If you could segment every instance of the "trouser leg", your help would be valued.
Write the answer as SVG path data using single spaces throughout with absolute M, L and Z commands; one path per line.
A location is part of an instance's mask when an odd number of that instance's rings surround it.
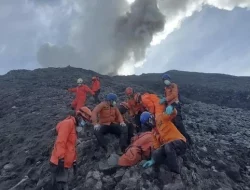
M 129 145 L 131 141 L 132 136 L 133 138 L 134 132 L 134 127 L 132 123 L 126 123 L 128 129 L 128 133 L 127 144 Z
M 94 136 L 95 135 L 100 146 L 106 151 L 107 149 L 106 141 L 104 137 L 104 135 L 108 133 L 109 129 L 110 126 L 104 125 L 103 126 L 102 125 L 98 131 L 95 130 L 94 132 Z
M 99 103 L 101 101 L 99 100 L 100 88 L 99 90 L 95 92 L 94 99 L 95 99 L 95 103 Z
M 164 150 L 164 146 L 161 146 L 161 147 L 157 149 L 152 153 L 152 157 L 155 162 L 156 165 L 160 165 L 165 163 L 164 162 L 166 158 L 165 152 Z
M 50 165 L 51 177 L 51 190 L 68 190 L 69 188 L 68 189 L 69 175 L 69 169 L 65 168 L 62 173 L 61 171 L 59 174 L 57 166 L 53 164 Z
M 179 174 L 180 174 L 180 168 L 179 164 L 177 160 L 177 156 L 180 155 L 184 154 L 186 150 L 186 143 L 184 141 L 180 140 L 177 140 L 173 141 L 164 145 L 164 149 L 166 157 L 166 163 L 171 172 L 173 172 Z
M 176 108 L 177 112 L 177 116 L 173 119 L 173 122 L 176 127 L 182 135 L 186 138 L 187 142 L 187 143 L 192 144 L 192 142 L 191 138 L 187 132 L 183 123 L 182 115 L 181 106 L 178 102 L 178 105 L 177 103 L 173 103 L 175 104 L 171 104 Z
M 123 153 L 128 145 L 127 143 L 128 139 L 128 130 L 127 126 L 122 126 L 114 124 L 113 124 L 111 125 L 110 126 L 110 130 L 109 132 L 119 137 L 120 141 L 120 146 L 122 152 L 123 150 Z

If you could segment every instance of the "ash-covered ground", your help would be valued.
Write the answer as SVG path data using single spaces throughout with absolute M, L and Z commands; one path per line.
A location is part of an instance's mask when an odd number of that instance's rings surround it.
M 110 169 L 99 167 L 99 163 L 106 159 L 103 151 L 99 148 L 90 128 L 86 129 L 84 134 L 80 137 L 78 147 L 78 161 L 79 165 L 77 177 L 72 177 L 70 189 L 79 190 L 95 190 L 99 189 L 108 190 L 112 189 L 119 190 L 145 189 L 152 190 L 175 190 L 179 189 L 198 190 L 250 190 L 250 77 L 234 77 L 225 75 L 194 73 L 174 71 L 169 71 L 173 79 L 179 84 L 183 102 L 183 108 L 184 122 L 187 129 L 194 141 L 194 146 L 186 152 L 186 156 L 179 159 L 183 162 L 182 173 L 182 179 L 173 179 L 167 168 L 163 167 L 158 172 L 153 168 L 143 169 L 141 164 L 128 168 Z M 10 189 L 15 190 L 47 190 L 50 178 L 49 163 L 50 155 L 55 138 L 54 129 L 57 123 L 66 117 L 70 110 L 70 105 L 73 95 L 67 92 L 67 88 L 74 86 L 77 78 L 81 77 L 88 85 L 95 72 L 68 67 L 59 69 L 52 68 L 29 71 L 22 70 L 12 71 L 5 75 L 0 77 L 0 181 L 0 190 Z M 159 94 L 163 92 L 163 85 L 159 74 L 150 74 L 149 75 L 122 77 L 101 76 L 102 87 L 101 96 L 110 92 L 115 92 L 120 97 L 120 101 L 124 100 L 124 91 L 127 86 L 131 86 L 141 92 L 151 91 Z M 94 107 L 93 97 L 89 97 L 87 104 L 90 108 Z M 110 146 L 110 151 L 115 149 L 118 141 L 111 141 Z

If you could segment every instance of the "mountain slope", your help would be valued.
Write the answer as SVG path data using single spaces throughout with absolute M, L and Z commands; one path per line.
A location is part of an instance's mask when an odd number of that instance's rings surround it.
M 82 135 L 78 146 L 79 156 L 79 170 L 77 178 L 72 180 L 70 189 L 144 189 L 177 189 L 183 184 L 189 189 L 219 189 L 249 189 L 250 185 L 250 148 L 249 117 L 250 113 L 247 109 L 248 102 L 243 103 L 248 94 L 249 78 L 240 78 L 228 76 L 171 71 L 170 74 L 181 87 L 181 92 L 187 98 L 193 100 L 183 106 L 184 122 L 195 143 L 194 147 L 188 151 L 184 159 L 182 171 L 182 180 L 172 179 L 165 166 L 157 173 L 151 168 L 145 170 L 140 165 L 133 167 L 114 170 L 107 170 L 99 167 L 99 163 L 105 160 L 104 153 L 100 150 L 92 133 L 92 128 L 88 129 Z M 32 71 L 12 71 L 5 75 L 0 77 L 0 168 L 1 172 L 0 179 L 0 189 L 5 190 L 17 185 L 14 189 L 19 190 L 37 189 L 47 188 L 49 179 L 48 162 L 55 137 L 54 128 L 59 121 L 66 117 L 69 111 L 69 105 L 73 97 L 66 89 L 75 85 L 76 78 L 81 77 L 88 83 L 94 72 L 69 67 L 60 69 L 49 68 Z M 128 85 L 134 87 L 139 91 L 149 91 L 162 92 L 162 86 L 159 73 L 139 76 L 117 77 L 101 76 L 102 84 L 102 96 L 109 92 L 116 92 L 122 101 L 124 98 L 124 90 Z M 223 95 L 230 91 L 234 92 L 236 99 L 242 96 L 237 105 L 233 103 L 234 99 L 230 99 L 230 103 L 226 102 L 227 98 Z M 94 108 L 93 99 L 89 98 L 87 104 L 90 108 Z M 111 151 L 116 145 L 117 141 L 113 142 L 113 137 Z M 234 85 L 226 85 L 231 81 L 234 80 Z M 200 93 L 191 93 L 195 88 Z M 237 108 L 229 108 L 224 106 L 229 106 Z M 210 82 L 209 78 L 214 78 Z M 221 83 L 216 80 L 221 79 Z M 215 94 L 210 95 L 211 91 Z M 25 180 L 18 184 L 23 179 Z
M 174 82 L 176 82 L 179 86 L 181 95 L 194 100 L 200 101 L 211 104 L 216 104 L 221 106 L 225 106 L 235 108 L 239 107 L 241 108 L 250 109 L 250 77 L 239 77 L 227 75 L 219 74 L 208 74 L 191 72 L 175 71 L 168 71 L 169 74 Z M 124 77 L 118 76 L 117 80 L 139 85 L 147 89 L 153 90 L 159 93 L 163 93 L 162 87 L 161 74 L 144 74 L 140 76 L 132 76 Z

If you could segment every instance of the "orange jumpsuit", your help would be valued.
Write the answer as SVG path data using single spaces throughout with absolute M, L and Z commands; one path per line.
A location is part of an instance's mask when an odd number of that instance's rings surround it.
M 50 160 L 50 162 L 56 165 L 58 165 L 58 160 L 60 159 L 64 159 L 64 167 L 67 168 L 71 168 L 73 163 L 76 159 L 76 145 L 77 141 L 76 124 L 75 118 L 71 116 L 69 116 L 64 120 L 58 123 L 56 127 L 57 134 L 58 134 L 56 139 Z
M 177 112 L 175 109 L 173 114 L 169 115 L 163 113 L 156 116 L 156 128 L 153 129 L 155 135 L 154 142 L 154 148 L 156 149 L 160 147 L 162 145 L 170 142 L 176 140 L 182 140 L 186 143 L 186 139 L 179 131 L 171 121 L 175 116 L 176 116 Z
M 82 107 L 84 106 L 86 101 L 86 97 L 87 93 L 89 93 L 93 95 L 94 95 L 94 92 L 86 85 L 82 85 L 75 88 L 71 88 L 67 90 L 70 92 L 72 92 L 76 94 L 76 96 L 71 105 L 75 110 L 76 111 L 77 111 Z
M 92 112 L 92 118 L 91 118 L 94 125 L 98 123 L 101 125 L 110 125 L 111 123 L 115 123 L 118 121 L 119 123 L 123 123 L 124 121 L 122 116 L 119 111 L 117 107 L 111 107 L 108 102 L 104 101 L 97 105 Z
M 92 83 L 91 88 L 93 92 L 98 92 L 96 91 L 100 90 L 100 81 L 98 79 L 94 79 L 93 81 L 92 79 Z
M 132 166 L 136 164 L 142 160 L 142 159 L 146 159 L 150 157 L 152 149 L 153 149 L 153 136 L 152 132 L 145 132 L 132 138 L 132 142 L 130 146 L 129 146 L 124 154 L 120 157 L 118 161 L 118 165 L 123 166 Z

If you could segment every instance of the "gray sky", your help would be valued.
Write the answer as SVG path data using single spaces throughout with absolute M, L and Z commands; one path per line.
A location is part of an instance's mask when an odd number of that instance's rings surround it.
M 250 47 L 249 43 L 250 37 L 250 11 L 246 8 L 250 8 L 250 0 L 178 0 L 163 0 L 159 1 L 155 0 L 136 0 L 132 5 L 125 0 L 95 0 L 89 1 L 73 0 L 0 0 L 0 22 L 1 26 L 0 37 L 0 75 L 14 69 L 32 69 L 51 66 L 58 67 L 70 65 L 90 69 L 107 74 L 117 73 L 122 74 L 161 72 L 172 69 L 205 72 L 214 72 L 238 75 L 250 75 Z

